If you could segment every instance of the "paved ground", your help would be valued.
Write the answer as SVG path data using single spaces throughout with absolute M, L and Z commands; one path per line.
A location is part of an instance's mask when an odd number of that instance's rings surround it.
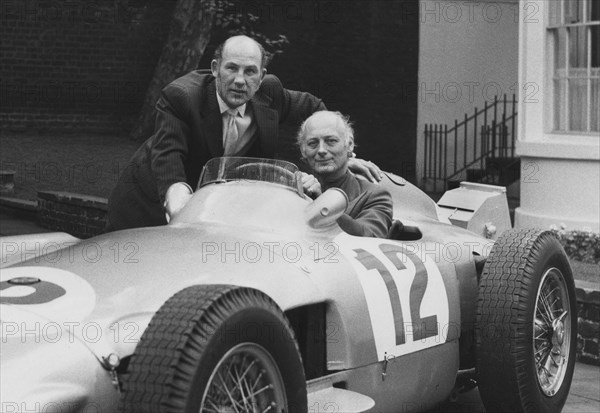
M 563 413 L 596 413 L 600 412 L 600 367 L 581 363 L 577 363 L 569 396 L 563 409 Z M 485 411 L 477 389 L 471 391 L 461 395 L 456 403 L 448 404 L 435 409 L 428 413 L 484 413 Z
M 575 370 L 575 380 L 572 386 L 569 398 L 563 412 L 567 413 L 584 412 L 594 412 L 596 413 L 600 411 L 600 367 L 578 363 Z

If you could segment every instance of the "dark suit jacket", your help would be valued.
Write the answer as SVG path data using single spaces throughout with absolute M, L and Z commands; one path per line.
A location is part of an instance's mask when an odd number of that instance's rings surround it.
M 326 189 L 332 187 L 336 187 L 341 189 L 348 195 L 349 203 L 345 214 L 338 219 L 338 223 L 343 230 L 351 235 L 386 238 L 393 219 L 393 208 L 392 199 L 390 193 L 382 187 L 367 181 L 368 180 L 358 178 L 348 171 L 345 176 L 337 182 L 326 185 Z
M 196 187 L 203 166 L 210 158 L 223 156 L 222 129 L 222 120 L 216 95 L 216 83 L 213 75 L 203 75 L 194 71 L 174 81 L 164 88 L 156 106 L 157 114 L 155 132 L 136 152 L 121 176 L 109 199 L 107 230 L 113 230 L 166 224 L 163 206 L 166 190 L 175 182 L 187 182 L 192 188 Z M 281 140 L 280 131 L 282 127 L 289 131 L 296 131 L 303 120 L 316 111 L 326 109 L 321 100 L 307 93 L 285 89 L 275 76 L 267 75 L 258 91 L 250 101 L 257 127 L 256 138 L 248 153 L 239 155 L 272 158 L 281 158 L 295 162 L 299 159 L 293 136 Z

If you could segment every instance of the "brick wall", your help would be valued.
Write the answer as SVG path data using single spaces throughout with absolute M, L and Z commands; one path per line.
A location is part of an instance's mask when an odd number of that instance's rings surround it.
M 104 227 L 106 222 L 107 208 L 107 199 L 66 192 L 46 191 L 40 191 L 38 194 L 38 220 L 40 225 L 51 230 L 56 231 L 66 232 L 78 238 L 88 238 L 102 233 Z
M 2 0 L 0 20 L 0 127 L 14 129 L 110 131 L 129 130 L 137 115 L 169 28 L 169 21 L 175 1 L 147 0 Z M 329 108 L 348 114 L 355 123 L 357 152 L 362 157 L 376 162 L 384 169 L 398 173 L 413 182 L 415 173 L 419 34 L 418 0 L 233 0 L 233 12 L 251 13 L 261 18 L 257 30 L 273 38 L 280 34 L 286 35 L 291 43 L 272 62 L 269 71 L 278 75 L 288 88 L 309 91 L 323 99 Z M 215 46 L 229 34 L 215 27 L 211 42 L 199 67 L 208 69 Z M 296 130 L 286 131 L 291 140 Z
M 3 0 L 1 4 L 0 23 L 0 89 L 1 125 L 5 128 L 21 130 L 30 127 L 43 130 L 71 129 L 100 131 L 104 128 L 128 128 L 137 114 L 168 30 L 168 23 L 174 2 L 154 0 L 55 0 L 51 1 L 31 0 Z
M 600 329 L 600 292 L 597 284 L 577 282 L 578 320 L 578 359 L 583 362 L 600 365 L 600 353 L 599 349 Z
M 72 132 L 85 132 L 101 134 L 107 133 L 120 135 L 132 129 L 135 119 L 135 115 L 129 114 L 120 114 L 60 113 L 52 113 L 42 110 L 32 110 L 27 112 L 22 112 L 16 111 L 5 113 L 0 113 L 0 129 L 6 128 L 13 132 L 26 132 L 32 128 L 41 133 L 49 131 Z

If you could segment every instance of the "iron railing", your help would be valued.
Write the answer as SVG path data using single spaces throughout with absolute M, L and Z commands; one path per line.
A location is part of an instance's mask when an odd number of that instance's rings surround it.
M 512 99 L 508 100 L 506 94 L 501 101 L 496 96 L 493 102 L 485 102 L 484 109 L 475 108 L 473 115 L 469 116 L 465 113 L 463 121 L 454 120 L 454 125 L 450 127 L 446 124 L 425 124 L 424 135 L 423 184 L 428 191 L 436 192 L 448 190 L 448 181 L 466 180 L 468 170 L 479 169 L 484 178 L 487 160 L 491 158 L 515 158 L 515 137 L 517 113 L 517 106 L 516 97 L 513 93 Z

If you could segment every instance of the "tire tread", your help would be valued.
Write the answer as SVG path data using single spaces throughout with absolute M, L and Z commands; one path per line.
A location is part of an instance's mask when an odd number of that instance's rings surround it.
M 492 250 L 484 267 L 479 285 L 479 291 L 476 314 L 476 340 L 477 362 L 480 384 L 480 394 L 488 411 L 492 411 L 529 412 L 539 411 L 531 395 L 535 392 L 527 375 L 531 374 L 530 366 L 531 360 L 529 355 L 532 351 L 532 322 L 530 313 L 532 294 L 537 294 L 537 283 L 536 266 L 544 250 L 549 248 L 554 249 L 566 260 L 566 256 L 554 234 L 550 232 L 537 229 L 508 230 L 498 239 Z M 572 277 L 570 273 L 564 275 L 572 281 Z
M 196 365 L 216 329 L 230 316 L 242 308 L 261 307 L 275 314 L 290 336 L 295 337 L 286 318 L 277 305 L 266 295 L 256 290 L 227 285 L 192 286 L 177 293 L 167 300 L 154 316 L 140 340 L 123 381 L 123 392 L 121 412 L 183 412 L 190 392 L 189 386 L 196 372 Z

